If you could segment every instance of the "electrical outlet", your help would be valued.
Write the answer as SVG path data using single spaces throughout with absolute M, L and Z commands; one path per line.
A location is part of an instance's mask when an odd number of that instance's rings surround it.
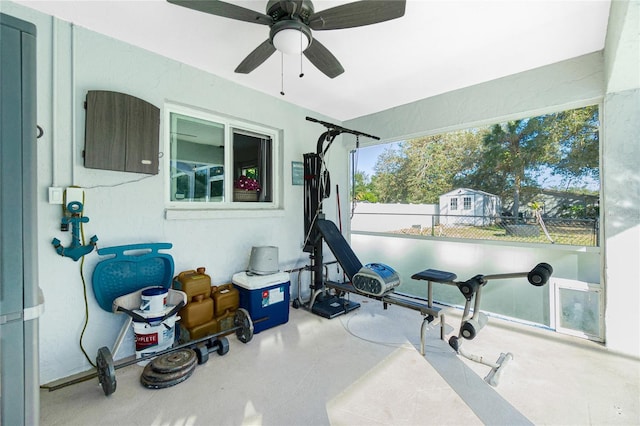
M 57 205 L 63 204 L 63 189 L 59 187 L 49 187 L 48 190 L 48 200 L 49 204 L 59 204 Z
M 65 192 L 65 205 L 67 205 L 72 202 L 78 202 L 82 204 L 84 204 L 84 191 L 82 188 L 74 187 L 68 187 Z

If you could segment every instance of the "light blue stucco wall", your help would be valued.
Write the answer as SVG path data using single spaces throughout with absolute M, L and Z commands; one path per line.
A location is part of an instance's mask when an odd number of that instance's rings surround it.
M 50 242 L 55 236 L 68 246 L 71 236 L 60 232 L 61 206 L 48 204 L 48 187 L 77 185 L 85 188 L 85 216 L 91 220 L 83 226 L 87 236 L 98 235 L 100 247 L 152 242 L 171 242 L 176 273 L 205 266 L 215 285 L 230 282 L 233 274 L 246 269 L 252 246 L 271 245 L 279 247 L 280 267 L 284 270 L 302 266 L 308 261 L 308 255 L 301 250 L 304 237 L 303 218 L 303 186 L 291 185 L 291 163 L 302 161 L 304 152 L 315 152 L 317 139 L 326 128 L 305 120 L 306 115 L 336 123 L 332 118 L 295 106 L 278 97 L 267 95 L 230 82 L 219 77 L 10 2 L 1 1 L 2 12 L 36 24 L 38 33 L 38 123 L 46 132 L 38 142 L 38 199 L 39 283 L 45 298 L 45 312 L 40 321 L 40 382 L 47 383 L 91 368 L 80 349 L 78 343 L 85 316 L 80 264 L 57 255 Z M 209 218 L 197 213 L 188 218 L 168 220 L 164 199 L 167 171 L 162 164 L 158 175 L 145 175 L 83 168 L 83 158 L 85 113 L 83 105 L 87 90 L 109 90 L 123 92 L 143 99 L 163 109 L 165 102 L 177 103 L 272 128 L 281 138 L 281 166 L 277 171 L 282 196 L 279 210 L 269 212 L 233 211 Z M 88 294 L 89 322 L 84 337 L 84 347 L 92 359 L 100 346 L 112 347 L 125 316 L 100 310 L 93 296 L 91 274 L 100 257 L 94 252 L 85 257 L 84 273 Z M 325 158 L 331 169 L 332 181 L 346 187 L 348 180 L 348 152 L 338 137 Z M 133 355 L 133 334 L 130 330 L 116 358 Z M 328 218 L 335 219 L 337 211 L 335 193 L 323 203 Z M 161 113 L 160 151 L 164 150 L 164 117 Z M 346 197 L 341 204 L 345 209 L 341 216 L 348 217 Z
M 601 157 L 603 193 L 601 207 L 603 223 L 603 259 L 607 307 L 605 319 L 606 323 L 607 346 L 614 350 L 640 357 L 640 173 L 637 160 L 640 156 L 640 1 L 612 1 L 605 50 L 606 83 L 607 93 L 604 100 L 603 139 Z

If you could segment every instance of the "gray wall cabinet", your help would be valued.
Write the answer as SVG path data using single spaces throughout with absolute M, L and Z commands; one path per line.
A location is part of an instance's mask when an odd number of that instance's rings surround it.
M 88 91 L 86 101 L 85 147 L 84 156 L 84 166 L 90 168 L 152 174 L 158 174 L 160 109 L 143 100 L 126 94 L 109 91 Z

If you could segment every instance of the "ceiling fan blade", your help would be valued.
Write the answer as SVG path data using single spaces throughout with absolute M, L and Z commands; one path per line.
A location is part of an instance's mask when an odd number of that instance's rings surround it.
M 276 50 L 274 46 L 271 43 L 269 39 L 267 39 L 249 54 L 238 66 L 235 70 L 236 73 L 240 73 L 247 74 L 251 72 L 269 58 Z
M 338 6 L 315 13 L 310 17 L 309 26 L 314 30 L 325 30 L 342 29 L 363 26 L 383 22 L 401 17 L 405 14 L 406 0 L 377 0 L 373 1 L 359 1 Z
M 269 16 L 259 12 L 229 3 L 217 0 L 166 0 L 170 3 L 199 11 L 222 17 L 248 22 L 269 25 L 273 24 L 273 19 Z
M 344 69 L 340 63 L 327 48 L 314 38 L 308 48 L 304 52 L 305 57 L 318 69 L 330 78 L 334 78 L 343 73 Z

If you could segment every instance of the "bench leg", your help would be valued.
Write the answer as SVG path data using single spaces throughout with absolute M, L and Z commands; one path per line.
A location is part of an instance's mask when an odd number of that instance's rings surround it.
M 427 316 L 425 316 L 422 323 L 420 332 L 421 336 L 421 355 L 425 356 L 425 348 L 426 332 L 430 323 Z M 446 327 L 445 314 L 441 313 L 438 317 L 440 322 L 440 337 L 442 341 L 446 340 Z
M 425 347 L 426 331 L 428 327 L 429 321 L 428 323 L 428 318 L 429 317 L 425 316 L 422 323 L 421 328 L 420 334 L 421 336 L 421 355 L 424 356 L 425 354 Z

